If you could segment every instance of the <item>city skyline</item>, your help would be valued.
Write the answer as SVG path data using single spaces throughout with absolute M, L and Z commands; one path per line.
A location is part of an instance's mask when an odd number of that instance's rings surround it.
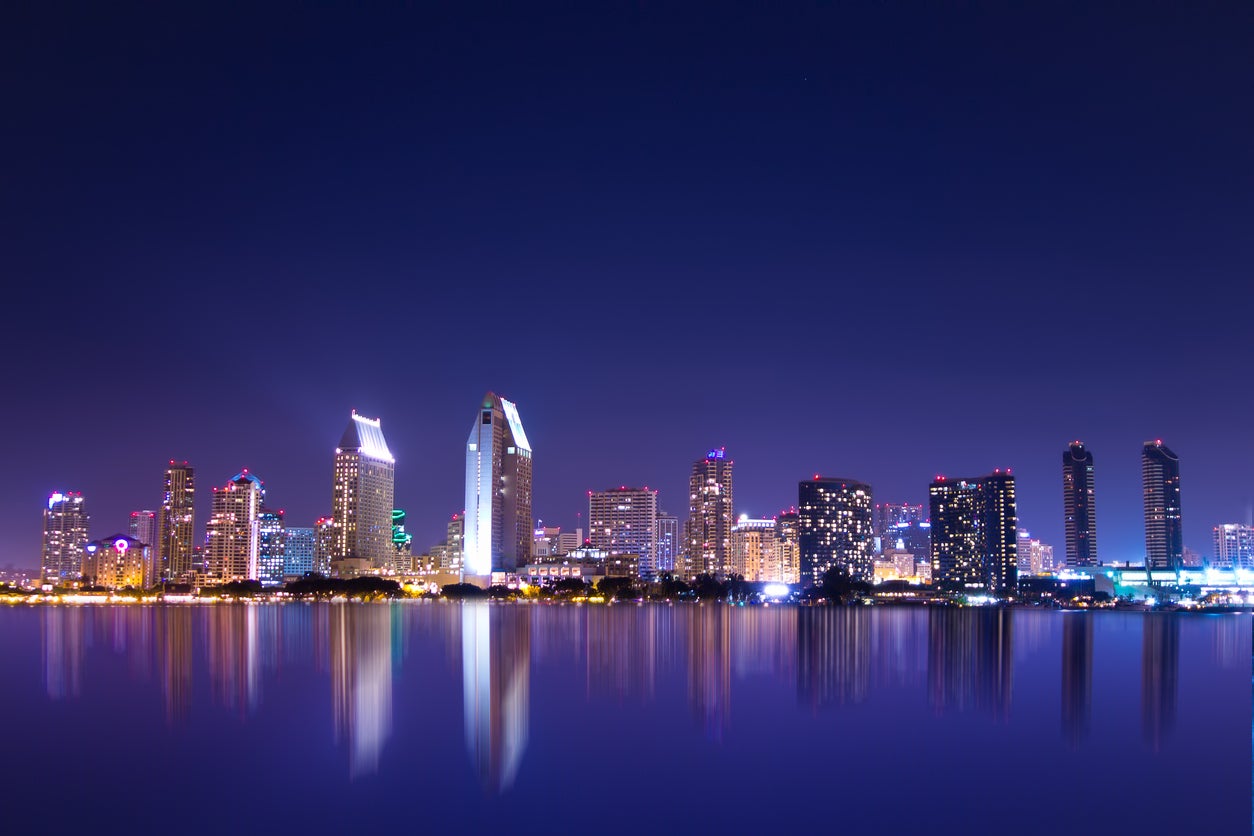
M 10 235 L 3 264 L 13 287 L 3 341 L 11 402 L 32 413 L 10 464 L 25 478 L 0 485 L 0 563 L 32 564 L 41 536 L 31 514 L 53 490 L 83 491 L 104 534 L 123 531 L 130 510 L 153 507 L 162 462 L 188 460 L 198 469 L 197 528 L 209 517 L 208 489 L 245 467 L 265 475 L 274 504 L 304 526 L 328 513 L 324 461 L 349 409 L 384 418 L 397 463 L 396 498 L 421 549 L 442 539 L 442 523 L 460 508 L 464 407 L 492 388 L 524 405 L 530 439 L 541 452 L 533 509 L 547 523 L 574 528 L 587 491 L 625 483 L 658 488 L 660 506 L 682 514 L 689 462 L 713 446 L 737 458 L 737 512 L 761 519 L 791 504 L 795 483 L 815 472 L 847 474 L 871 484 L 879 501 L 921 504 L 935 475 L 1014 469 L 1023 526 L 1062 547 L 1058 452 L 1077 438 L 1097 455 L 1102 559 L 1138 555 L 1143 547 L 1137 444 L 1161 436 L 1182 458 L 1184 543 L 1205 554 L 1213 525 L 1249 521 L 1254 503 L 1254 440 L 1238 417 L 1254 410 L 1254 393 L 1230 385 L 1235 363 L 1251 354 L 1248 310 L 1254 113 L 1245 107 L 1250 10 L 1087 9 L 1083 27 L 1052 9 L 859 8 L 641 11 L 569 9 L 562 25 L 520 8 L 485 16 L 414 8 L 290 15 L 268 8 L 198 19 L 181 9 L 166 22 L 139 10 L 89 11 L 82 27 L 39 7 L 3 30 L 13 70 L 4 80 L 16 127 L 4 139 L 15 165 L 0 205 Z M 240 326 L 266 351 L 264 364 L 224 364 L 221 335 Z M 86 341 L 120 299 L 137 301 L 128 338 Z M 142 379 L 138 408 L 106 414 L 83 405 L 112 402 Z M 52 351 L 69 351 L 69 383 L 49 370 Z M 1004 327 L 1005 340 L 977 351 L 973 335 Z M 1221 412 L 1209 408 L 1215 392 L 1232 390 Z M 1166 335 L 1147 362 L 1146 334 Z M 240 59 L 220 67 L 224 43 Z M 1033 407 L 1002 412 L 1011 397 Z M 743 398 L 750 380 L 767 396 Z M 349 318 L 351 304 L 378 316 Z
M 1033 532 L 1057 530 L 1060 536 L 1056 538 L 1048 536 L 1039 536 L 1033 539 L 1038 539 L 1062 551 L 1066 544 L 1066 514 L 1067 508 L 1064 496 L 1064 502 L 1058 503 L 1059 507 L 1055 509 L 1057 519 L 1045 519 L 1038 515 L 1030 517 L 1029 521 Z M 1203 529 L 1196 547 L 1185 541 L 1186 546 L 1202 555 L 1204 559 L 1209 560 L 1213 552 L 1212 540 L 1215 526 L 1236 524 L 1241 525 L 1249 525 L 1244 520 L 1254 519 L 1254 505 L 1240 521 L 1229 520 L 1208 520 L 1193 527 Z M 922 507 L 926 518 L 927 506 L 914 503 L 909 499 L 903 501 L 897 497 L 892 497 L 883 502 L 877 501 L 881 498 L 877 495 L 872 511 L 874 527 L 878 530 L 880 523 L 880 515 L 900 505 L 908 508 Z M 192 545 L 199 547 L 205 545 L 207 541 L 206 522 L 200 522 L 211 519 L 213 511 L 210 507 L 205 509 L 198 509 L 193 516 L 200 525 L 192 529 Z M 431 541 L 421 540 L 416 543 L 415 554 L 425 553 L 433 547 L 439 546 L 443 541 L 447 520 L 449 515 L 445 514 L 443 518 L 438 523 L 438 529 L 434 525 L 429 527 L 439 532 Z M 1143 495 L 1140 499 L 1141 505 L 1141 528 L 1135 533 L 1135 537 L 1141 544 L 1141 555 L 1136 555 L 1134 546 L 1132 556 L 1126 559 L 1134 564 L 1144 555 L 1145 522 L 1144 509 L 1144 500 Z M 100 530 L 92 529 L 89 534 L 93 538 L 104 536 L 101 532 L 105 529 L 112 531 L 132 530 L 133 524 L 133 516 L 139 512 L 129 511 L 123 518 L 132 518 L 132 522 L 125 526 L 120 525 L 114 526 L 104 522 L 99 523 Z M 278 509 L 271 512 L 283 516 L 286 523 L 300 527 L 302 523 L 309 525 L 321 520 L 327 514 L 321 513 L 307 522 L 300 517 L 292 517 L 286 510 Z M 178 462 L 171 460 L 166 470 L 167 488 L 169 487 L 170 474 L 185 471 L 189 474 L 196 470 L 195 466 L 186 461 Z M 379 419 L 365 419 L 353 410 L 349 425 L 349 429 L 344 432 L 346 437 L 362 422 L 373 425 L 373 430 L 378 432 Z M 35 567 L 39 565 L 39 555 L 43 548 L 42 539 L 37 547 L 34 560 L 23 563 L 20 559 L 11 561 L 11 565 Z M 1091 448 L 1078 442 L 1071 442 L 1070 447 L 1063 452 L 1064 461 L 1068 460 L 1068 456 L 1078 447 L 1091 457 Z M 119 499 L 113 496 L 111 504 L 122 506 L 133 507 L 137 504 L 143 504 L 125 498 Z M 775 511 L 766 511 L 763 516 L 772 519 L 776 518 L 782 510 L 786 510 L 787 502 L 781 502 Z M 566 517 L 577 520 L 579 525 L 587 525 L 587 520 L 583 515 L 582 511 L 567 513 Z M 1120 557 L 1110 557 L 1103 551 L 1102 564 L 1123 563 L 1126 558 Z M 430 517 L 436 512 L 428 510 L 420 510 L 419 517 L 423 523 L 431 523 Z M 1155 441 L 1142 444 L 1142 459 L 1147 448 L 1164 446 L 1160 439 Z M 735 518 L 749 513 L 737 503 L 733 511 L 734 515 L 732 521 L 734 525 Z M 564 531 L 573 531 L 575 526 L 562 517 L 563 523 L 558 526 Z M 1182 504 L 1185 509 L 1184 517 L 1187 524 L 1192 515 L 1188 514 L 1187 509 L 1190 505 L 1186 499 Z M 403 464 L 394 461 L 388 463 L 394 469 L 404 472 Z M 202 494 L 201 501 L 207 504 L 212 504 L 212 493 L 207 498 Z M 679 525 L 682 529 L 687 516 L 679 516 Z M 663 501 L 660 495 L 657 501 L 660 515 Z M 1142 494 L 1144 493 L 1144 472 L 1140 478 Z M 159 561 L 160 553 L 158 548 L 154 548 L 154 554 Z M 1024 522 L 1020 513 L 1020 524 L 1025 525 L 1030 524 Z M 401 506 L 401 500 L 395 499 L 394 504 Z M 384 456 L 391 456 L 390 451 L 384 450 Z M 926 498 L 927 490 L 926 484 L 922 492 Z M 161 514 L 157 512 L 156 517 L 159 524 Z M 553 520 L 556 515 L 549 514 L 548 519 Z M 800 484 L 813 480 L 801 479 Z M 1104 496 L 1104 491 L 1096 491 L 1103 494 L 1103 502 L 1107 501 Z M 868 482 L 870 486 L 874 490 L 874 482 Z M 9 565 L 1 559 L 0 565 Z M 598 491 L 585 491 L 587 495 Z M 336 453 L 338 457 L 340 448 L 336 447 Z M 1186 490 L 1182 492 L 1191 494 L 1192 490 Z M 248 473 L 249 469 L 244 467 L 243 472 Z M 1190 529 L 1185 527 L 1186 537 Z M 82 491 L 75 491 L 74 494 L 82 494 Z M 699 464 L 707 459 L 699 459 Z M 51 493 L 60 493 L 59 489 Z M 796 495 L 794 487 L 793 500 Z M 1184 466 L 1187 473 L 1187 462 Z M 189 495 L 195 492 L 188 490 Z M 1184 483 L 1188 484 L 1188 480 L 1184 479 Z M 381 442 L 385 447 L 387 442 Z M 1142 461 L 1142 471 L 1145 465 Z M 1020 485 L 1022 480 L 1016 480 Z M 47 502 L 47 495 L 43 501 Z M 342 437 L 341 444 L 345 443 Z M 1007 472 L 1012 472 L 1008 467 Z M 760 490 L 755 492 L 761 494 Z

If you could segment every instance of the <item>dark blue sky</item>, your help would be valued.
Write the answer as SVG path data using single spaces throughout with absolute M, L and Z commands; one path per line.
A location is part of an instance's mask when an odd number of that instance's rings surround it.
M 1207 552 L 1213 523 L 1248 520 L 1254 506 L 1250 318 L 1254 215 L 1253 6 L 1042 4 L 1035 11 L 877 4 L 854 8 L 644 4 L 425 6 L 375 11 L 283 4 L 187 7 L 7 4 L 0 18 L 0 89 L 6 104 L 0 208 L 8 472 L 0 491 L 1 562 L 37 563 L 42 502 L 54 488 L 86 493 L 97 537 L 122 529 L 128 510 L 157 504 L 166 459 L 196 464 L 206 518 L 209 488 L 249 466 L 295 525 L 330 511 L 331 453 L 352 408 L 379 417 L 398 459 L 397 502 L 411 511 L 417 546 L 435 542 L 462 501 L 462 447 L 478 399 L 490 388 L 516 400 L 536 451 L 535 514 L 571 526 L 589 488 L 636 483 L 659 487 L 665 508 L 684 514 L 688 466 L 710 446 L 726 446 L 737 465 L 737 506 L 756 516 L 795 503 L 797 480 L 818 472 L 870 481 L 878 501 L 924 501 L 931 478 L 1015 468 L 1023 525 L 1062 548 L 1060 452 L 1078 437 L 1097 455 L 1099 546 L 1106 559 L 1141 556 L 1139 444 L 1159 436 L 1181 456 L 1186 544 Z

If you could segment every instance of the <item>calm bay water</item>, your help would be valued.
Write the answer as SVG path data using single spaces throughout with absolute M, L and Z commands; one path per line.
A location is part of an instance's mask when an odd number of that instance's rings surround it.
M 409 603 L 0 608 L 0 718 L 5 726 L 2 794 L 7 832 L 341 833 L 381 827 L 430 832 L 626 833 L 827 831 L 901 833 L 917 830 L 981 833 L 1250 832 L 1251 815 L 1251 620 L 1250 616 L 871 608 L 812 609 L 677 605 L 591 607 Z

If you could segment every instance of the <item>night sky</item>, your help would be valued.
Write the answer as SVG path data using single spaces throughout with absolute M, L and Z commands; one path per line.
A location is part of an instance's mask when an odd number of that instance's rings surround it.
M 516 400 L 535 451 L 535 515 L 572 527 L 590 489 L 642 483 L 660 489 L 661 506 L 684 517 L 690 462 L 717 445 L 736 461 L 736 510 L 766 516 L 796 502 L 796 482 L 817 472 L 870 482 L 877 501 L 925 502 L 930 479 L 1015 469 L 1022 525 L 1062 550 L 1061 451 L 1077 437 L 1095 451 L 1099 550 L 1104 560 L 1142 558 L 1140 444 L 1160 437 L 1181 456 L 1185 544 L 1209 555 L 1211 525 L 1250 519 L 1254 503 L 1251 270 L 1254 259 L 1254 5 L 1040 3 L 1035 10 L 884 4 L 855 8 L 653 4 L 454 4 L 368 11 L 319 5 L 66 4 L 9 2 L 0 13 L 0 91 L 5 101 L 0 192 L 6 474 L 0 485 L 0 563 L 37 566 L 44 501 L 53 489 L 85 493 L 95 538 L 124 530 L 129 510 L 158 507 L 165 461 L 187 459 L 198 469 L 198 540 L 214 486 L 248 466 L 295 526 L 330 512 L 332 453 L 352 409 L 380 418 L 397 460 L 397 504 L 409 510 L 417 550 L 441 540 L 448 515 L 462 509 L 464 441 L 486 390 Z

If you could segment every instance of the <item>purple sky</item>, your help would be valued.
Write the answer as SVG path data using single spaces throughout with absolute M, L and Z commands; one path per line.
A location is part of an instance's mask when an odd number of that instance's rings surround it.
M 417 547 L 436 542 L 462 501 L 462 446 L 479 399 L 490 388 L 516 401 L 535 450 L 535 514 L 570 527 L 590 488 L 648 483 L 682 516 L 689 463 L 715 445 L 735 459 L 738 510 L 767 515 L 796 502 L 796 482 L 817 472 L 869 481 L 878 501 L 924 501 L 932 477 L 1015 469 L 1023 525 L 1062 548 L 1060 453 L 1081 438 L 1096 454 L 1099 552 L 1107 559 L 1141 557 L 1139 445 L 1157 436 L 1181 455 L 1185 544 L 1208 554 L 1211 525 L 1250 519 L 1254 507 L 1250 313 L 1254 194 L 1252 7 L 1053 5 L 1032 10 L 656 8 L 600 3 L 586 9 L 309 10 L 300 4 L 241 10 L 38 5 L 0 11 L 0 82 L 8 112 L 1 207 L 7 436 L 14 441 L 0 495 L 0 563 L 37 564 L 43 502 L 53 489 L 86 494 L 95 537 L 123 530 L 128 511 L 158 504 L 164 461 L 184 458 L 196 465 L 205 522 L 210 488 L 248 466 L 295 525 L 330 511 L 332 452 L 352 409 L 378 417 L 398 459 L 397 504 L 409 510 Z

